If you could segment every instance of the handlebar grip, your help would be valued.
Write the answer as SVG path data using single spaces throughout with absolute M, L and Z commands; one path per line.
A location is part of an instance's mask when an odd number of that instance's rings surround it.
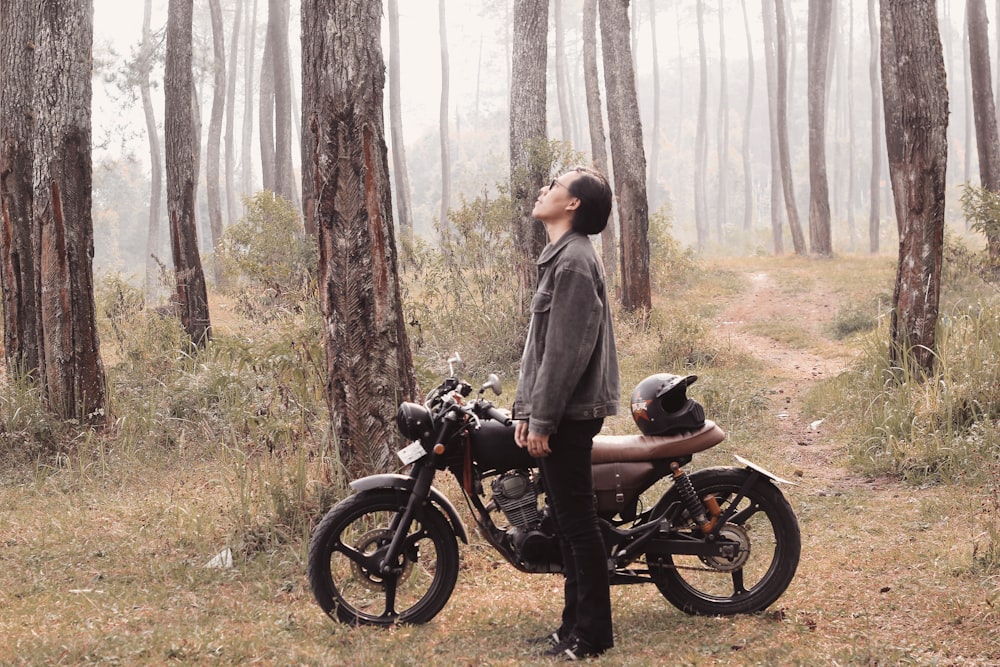
M 505 426 L 510 426 L 512 423 L 512 419 L 504 413 L 493 407 L 490 407 L 485 411 L 488 418 L 495 420 Z

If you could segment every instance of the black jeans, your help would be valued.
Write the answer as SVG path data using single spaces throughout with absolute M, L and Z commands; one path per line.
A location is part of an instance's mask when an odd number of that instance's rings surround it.
M 591 461 L 592 441 L 603 425 L 603 420 L 564 420 L 558 424 L 558 431 L 550 436 L 551 455 L 540 459 L 546 491 L 554 512 L 557 531 L 559 535 L 565 575 L 565 601 L 559 635 L 566 638 L 572 632 L 598 650 L 613 647 L 613 635 L 607 553 L 598 523 L 594 499 Z

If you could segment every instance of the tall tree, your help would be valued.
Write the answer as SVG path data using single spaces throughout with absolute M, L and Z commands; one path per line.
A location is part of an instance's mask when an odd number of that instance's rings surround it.
M 569 106 L 567 101 L 568 91 L 568 82 L 565 51 L 565 31 L 562 0 L 553 0 L 553 9 L 555 44 L 554 61 L 556 76 L 556 87 L 560 124 L 560 129 L 563 141 L 572 143 L 573 131 Z
M 451 171 L 449 121 L 449 102 L 450 76 L 449 55 L 446 18 L 446 0 L 439 0 L 439 34 L 441 77 L 441 89 L 439 113 L 441 170 L 441 178 L 442 188 L 439 219 L 443 229 L 447 228 L 451 194 Z
M 235 4 L 235 10 L 231 35 L 230 57 L 228 69 L 225 110 L 224 161 L 227 221 L 230 225 L 239 218 L 234 177 L 235 163 L 235 113 L 237 71 L 240 34 L 244 4 L 243 0 L 237 0 Z
M 519 301 L 526 309 L 536 281 L 535 262 L 546 242 L 544 228 L 533 220 L 531 212 L 539 191 L 548 176 L 549 165 L 539 157 L 547 140 L 546 127 L 546 77 L 548 0 L 513 0 L 513 45 L 510 96 L 509 144 L 510 178 L 514 220 L 512 226 L 518 264 L 519 290 Z
M 763 21 L 765 71 L 768 95 L 768 110 L 770 145 L 770 164 L 771 168 L 770 187 L 770 211 L 773 251 L 776 256 L 784 253 L 783 238 L 783 220 L 781 215 L 783 198 L 780 163 L 777 120 L 777 108 L 778 104 L 777 91 L 776 22 L 774 12 L 774 0 L 761 0 Z
M 695 219 L 698 247 L 703 250 L 707 242 L 709 229 L 706 193 L 707 129 L 707 56 L 704 31 L 704 0 L 697 0 L 696 5 L 699 54 L 699 94 L 695 148 L 694 196 L 695 210 Z
M 890 328 L 890 357 L 895 367 L 928 372 L 933 368 L 943 249 L 945 188 L 947 149 L 948 97 L 945 71 L 934 0 L 881 0 L 881 56 L 886 136 L 894 205 L 900 233 L 899 255 Z
M 278 193 L 279 187 L 278 180 L 274 130 L 275 126 L 275 89 L 274 42 L 276 30 L 271 30 L 272 22 L 277 17 L 269 10 L 267 27 L 264 37 L 260 74 L 258 85 L 258 140 L 260 152 L 263 189 Z
M 384 64 L 380 37 L 381 0 L 330 3 L 326 0 L 304 0 L 302 7 L 302 58 L 304 97 L 304 136 L 313 143 L 303 151 L 311 158 L 314 182 L 303 187 L 316 193 L 315 225 L 318 230 L 318 280 L 325 326 L 327 398 L 342 463 L 349 478 L 391 468 L 391 444 L 400 441 L 393 418 L 398 401 L 416 396 L 416 382 L 404 320 L 398 281 L 387 152 L 383 123 Z
M 661 90 L 659 56 L 659 42 L 656 25 L 656 17 L 657 13 L 655 0 L 649 0 L 649 20 L 652 49 L 652 73 L 653 103 L 652 124 L 650 138 L 650 158 L 648 166 L 647 189 L 650 199 L 650 205 L 655 209 L 661 201 L 658 174 L 660 142 L 661 100 Z
M 39 244 L 33 219 L 33 189 L 35 113 L 35 62 L 36 18 L 33 0 L 0 0 L 0 159 L 0 202 L 3 226 L 0 235 L 0 284 L 3 298 L 4 344 L 7 368 L 12 377 L 35 376 L 42 370 L 42 335 L 36 250 Z
M 254 74 L 256 47 L 257 0 L 252 0 L 252 8 L 250 8 L 251 0 L 246 0 L 249 10 L 248 19 L 246 23 L 246 45 L 243 82 L 244 104 L 241 138 L 241 170 L 242 192 L 246 195 L 254 191 L 253 163 L 251 150 L 253 135 L 253 114 L 254 94 L 257 84 Z
M 56 3 L 35 0 L 31 10 L 37 18 L 34 46 L 34 72 L 40 104 L 35 104 L 33 221 L 38 233 L 37 268 L 40 278 L 40 315 L 43 335 L 44 383 L 47 404 L 58 416 L 101 423 L 105 422 L 105 379 L 97 332 L 92 271 L 93 252 L 91 142 L 92 63 L 89 57 L 93 41 L 93 12 L 91 0 L 66 0 Z
M 879 87 L 880 75 L 880 37 L 877 19 L 876 0 L 868 0 L 868 18 L 870 41 L 869 79 L 871 94 L 871 170 L 869 186 L 869 252 L 876 255 L 879 251 L 881 190 L 880 189 L 882 156 L 880 139 L 882 122 L 881 97 Z
M 621 233 L 621 288 L 619 294 L 623 307 L 630 311 L 648 311 L 651 306 L 651 291 L 649 270 L 648 205 L 645 176 L 646 167 L 632 56 L 629 44 L 628 0 L 600 0 L 600 25 L 612 155 L 615 176 L 614 183 Z
M 786 214 L 792 238 L 795 254 L 805 254 L 806 249 L 795 197 L 795 191 L 792 174 L 789 142 L 788 121 L 788 72 L 787 23 L 783 0 L 775 0 L 776 36 L 776 94 L 777 100 L 776 117 L 782 186 L 785 203 Z
M 985 0 L 966 0 L 972 95 L 981 187 L 990 192 L 1000 194 L 1000 139 L 998 135 L 996 111 L 992 88 L 987 17 Z M 994 265 L 1000 267 L 1000 238 L 994 233 L 988 233 L 987 238 L 989 256 Z
M 209 0 L 209 6 L 213 40 L 213 99 L 209 127 L 205 178 L 212 249 L 217 250 L 222 239 L 223 229 L 223 217 L 220 185 L 222 129 L 226 94 L 226 75 L 224 30 L 220 0 Z M 222 284 L 223 278 L 221 262 L 213 262 L 216 284 Z
M 752 117 L 754 94 L 754 58 L 750 25 L 746 4 L 746 0 L 740 0 L 744 23 L 744 28 L 747 52 L 747 97 L 743 120 L 742 147 L 744 186 L 744 211 L 743 230 L 748 233 L 752 227 L 753 209 L 753 185 L 751 153 L 750 144 L 751 140 Z
M 150 196 L 147 241 L 145 264 L 145 294 L 151 295 L 157 290 L 158 282 L 159 265 L 157 258 L 161 251 L 161 208 L 163 192 L 163 163 L 159 132 L 157 125 L 151 91 L 150 75 L 156 58 L 157 45 L 154 40 L 151 28 L 152 0 L 145 0 L 143 17 L 142 38 L 137 65 L 137 75 L 146 126 L 147 138 L 150 154 Z
M 609 180 L 613 182 L 608 163 L 605 133 L 597 61 L 597 0 L 584 0 L 582 20 L 583 44 L 584 78 L 588 115 L 588 123 L 592 160 L 595 167 L 607 175 Z M 615 225 L 609 223 L 601 234 L 601 249 L 602 259 L 609 282 L 613 283 L 617 274 L 617 262 Z
M 167 207 L 176 284 L 176 306 L 185 330 L 195 345 L 204 346 L 210 337 L 210 323 L 206 285 L 197 242 L 195 199 L 198 143 L 195 138 L 195 128 L 193 104 L 192 37 L 193 0 L 169 0 L 168 11 L 166 63 L 164 76 Z
M 723 0 L 719 0 L 719 43 L 720 81 L 717 123 L 718 138 L 717 145 L 718 173 L 718 185 L 716 213 L 717 238 L 721 244 L 724 240 L 724 227 L 727 221 L 728 197 L 728 154 L 729 150 L 728 95 L 728 80 L 725 44 L 726 40 L 725 29 L 725 16 L 723 4 Z
M 273 119 L 275 192 L 298 205 L 299 199 L 295 184 L 292 157 L 292 129 L 293 125 L 290 58 L 289 47 L 289 2 L 285 0 L 269 0 L 268 35 L 271 45 L 270 63 L 273 69 L 272 81 L 274 110 Z
M 413 240 L 413 222 L 411 208 L 410 186 L 403 135 L 401 103 L 401 71 L 399 37 L 399 15 L 398 0 L 388 0 L 389 41 L 389 78 L 390 134 L 398 223 L 403 237 Z
M 809 0 L 807 45 L 808 53 L 808 95 L 810 206 L 809 226 L 811 252 L 821 256 L 831 256 L 832 250 L 829 193 L 826 164 L 826 109 L 828 86 L 827 82 L 832 10 L 832 0 Z

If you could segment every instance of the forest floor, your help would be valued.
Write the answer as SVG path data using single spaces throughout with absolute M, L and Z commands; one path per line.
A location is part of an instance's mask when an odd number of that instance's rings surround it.
M 462 563 L 457 587 L 447 606 L 430 624 L 386 630 L 344 627 L 325 617 L 314 602 L 305 577 L 306 535 L 288 535 L 286 543 L 246 557 L 235 548 L 233 567 L 205 567 L 233 537 L 233 517 L 252 487 L 267 481 L 262 461 L 246 461 L 207 442 L 177 443 L 170 457 L 123 469 L 112 450 L 98 462 L 69 458 L 59 470 L 39 461 L 35 475 L 17 475 L 0 487 L 0 664 L 57 664 L 494 665 L 549 664 L 535 657 L 520 639 L 551 631 L 559 612 L 562 587 L 559 577 L 522 574 L 503 562 L 474 531 L 459 498 L 453 497 L 471 532 L 471 545 L 460 545 Z M 841 258 L 830 262 L 796 258 L 754 258 L 716 262 L 741 285 L 739 293 L 717 298 L 711 327 L 719 347 L 754 357 L 755 380 L 768 396 L 762 433 L 736 432 L 700 463 L 732 465 L 731 453 L 739 453 L 798 485 L 780 485 L 799 518 L 802 535 L 801 563 L 788 591 L 763 614 L 721 618 L 687 616 L 669 605 L 652 585 L 613 587 L 616 648 L 590 664 L 599 666 L 692 665 L 1000 665 L 1000 584 L 973 569 L 983 490 L 951 485 L 916 486 L 892 479 L 866 476 L 850 466 L 839 414 L 814 415 L 817 391 L 857 360 L 858 342 L 834 340 L 828 329 L 840 306 L 891 290 L 892 273 L 884 260 Z

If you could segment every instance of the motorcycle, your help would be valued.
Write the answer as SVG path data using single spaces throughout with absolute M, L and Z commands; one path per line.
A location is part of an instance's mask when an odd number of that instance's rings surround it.
M 487 389 L 500 396 L 500 380 L 492 374 L 471 401 L 473 386 L 455 376 L 456 357 L 449 360 L 450 376 L 428 394 L 424 403 L 403 402 L 397 414 L 397 425 L 410 444 L 398 452 L 408 474 L 376 474 L 349 483 L 354 492 L 327 512 L 312 535 L 308 560 L 309 581 L 318 604 L 333 620 L 356 625 L 422 624 L 431 621 L 447 603 L 456 585 L 459 569 L 458 539 L 468 545 L 470 537 L 453 503 L 432 484 L 437 472 L 447 470 L 456 478 L 482 537 L 514 567 L 525 573 L 560 573 L 562 564 L 550 506 L 544 500 L 545 482 L 535 459 L 515 443 L 511 418 L 484 397 Z M 592 460 L 596 501 L 612 585 L 653 583 L 670 604 L 692 615 L 730 615 L 759 612 L 775 602 L 791 583 L 799 562 L 801 541 L 797 517 L 776 483 L 793 484 L 736 455 L 740 467 L 710 467 L 689 473 L 683 469 L 695 455 L 721 443 L 727 435 L 716 423 L 706 419 L 702 429 L 670 436 L 599 435 L 594 439 Z M 646 492 L 664 478 L 671 482 L 659 498 L 647 505 Z

